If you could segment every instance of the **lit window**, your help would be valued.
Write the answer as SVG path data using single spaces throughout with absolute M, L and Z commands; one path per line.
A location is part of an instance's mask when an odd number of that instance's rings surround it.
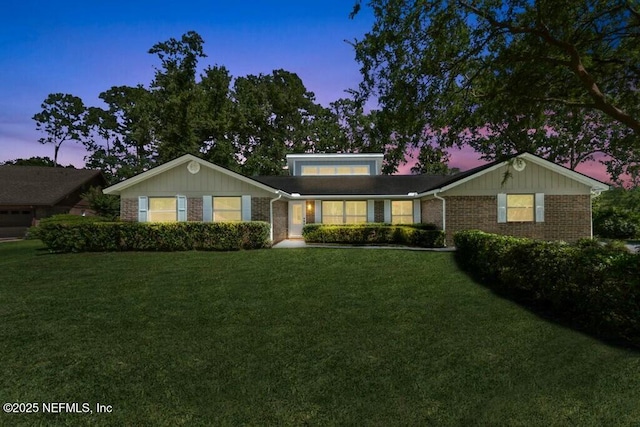
M 413 201 L 409 200 L 405 201 L 392 201 L 391 206 L 391 222 L 394 224 L 413 224 Z
M 344 223 L 344 203 L 341 201 L 322 201 L 322 223 L 327 224 L 340 224 Z
M 345 223 L 351 224 L 360 223 L 367 223 L 367 203 L 364 201 L 346 201 L 345 204 Z
M 364 201 L 322 201 L 322 223 L 327 224 L 348 224 L 363 223 L 367 222 L 367 203 Z
M 534 222 L 534 194 L 507 194 L 507 222 Z
M 352 166 L 350 174 L 353 175 L 369 175 L 370 171 L 369 166 Z
M 353 165 L 331 166 L 315 166 L 303 165 L 301 168 L 301 176 L 313 176 L 317 175 L 328 176 L 358 175 L 370 175 L 370 169 L 368 165 Z
M 148 222 L 177 222 L 177 201 L 175 197 L 150 197 L 148 200 Z
M 241 221 L 242 217 L 241 206 L 241 197 L 213 197 L 213 221 L 218 222 Z

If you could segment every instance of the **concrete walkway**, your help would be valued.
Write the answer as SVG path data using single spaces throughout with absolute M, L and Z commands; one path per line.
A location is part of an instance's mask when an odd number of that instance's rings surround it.
M 384 246 L 362 245 L 337 244 L 307 243 L 301 239 L 286 239 L 275 244 L 272 248 L 277 249 L 304 248 L 316 248 L 361 249 L 380 249 L 401 250 L 424 251 L 449 252 L 455 251 L 455 247 L 437 248 L 427 248 L 403 246 L 398 245 L 396 246 Z

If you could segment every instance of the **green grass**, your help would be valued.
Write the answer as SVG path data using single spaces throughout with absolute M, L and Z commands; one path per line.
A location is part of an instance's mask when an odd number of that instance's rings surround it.
M 40 242 L 0 243 L 0 402 L 86 402 L 113 405 L 111 414 L 0 414 L 0 425 L 338 425 L 637 425 L 640 420 L 640 352 L 613 347 L 540 318 L 471 281 L 455 267 L 451 253 L 358 249 L 315 249 L 269 250 L 223 253 L 188 252 L 170 253 L 96 253 L 53 255 L 41 250 Z

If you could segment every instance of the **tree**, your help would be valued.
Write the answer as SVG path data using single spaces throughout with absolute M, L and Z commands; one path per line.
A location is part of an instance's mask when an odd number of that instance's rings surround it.
M 36 121 L 36 129 L 47 135 L 37 140 L 43 144 L 54 144 L 54 168 L 58 163 L 58 155 L 61 145 L 66 141 L 70 141 L 83 142 L 88 136 L 88 130 L 85 121 L 85 116 L 87 111 L 82 100 L 78 97 L 69 94 L 55 93 L 51 93 L 41 105 L 42 111 L 34 115 L 32 119 Z
M 98 215 L 109 220 L 116 220 L 120 214 L 120 197 L 118 196 L 104 194 L 101 188 L 92 186 L 80 196 L 89 203 L 89 207 Z
M 106 110 L 95 108 L 91 109 L 88 118 L 89 124 L 96 134 L 89 150 L 90 154 L 86 165 L 102 169 L 109 180 L 117 181 L 142 172 L 155 164 L 156 158 L 156 144 L 154 126 L 153 104 L 149 91 L 140 85 L 135 87 L 125 86 L 115 86 L 103 92 L 99 96 L 107 106 Z
M 227 69 L 222 66 L 206 67 L 198 86 L 200 101 L 200 107 L 196 110 L 198 114 L 196 121 L 196 133 L 201 144 L 200 151 L 205 159 L 219 165 L 236 171 L 239 166 L 239 160 L 236 155 L 237 149 L 233 136 L 233 119 L 234 105 L 231 92 L 231 85 L 232 77 Z
M 590 126 L 607 124 L 602 134 L 624 127 L 634 135 L 618 143 L 640 150 L 640 65 L 640 9 L 631 2 L 572 0 L 560 2 L 549 0 L 477 0 L 473 1 L 453 0 L 370 0 L 376 20 L 372 29 L 363 39 L 355 43 L 356 57 L 362 67 L 363 81 L 360 88 L 361 97 L 377 96 L 385 115 L 402 135 L 419 135 L 426 127 L 438 133 L 436 141 L 444 147 L 468 143 L 485 155 L 501 158 L 508 151 L 561 151 L 557 141 L 548 141 L 546 132 L 554 129 L 562 136 L 573 138 L 590 131 Z M 603 140 L 597 139 L 574 149 L 574 159 L 587 158 L 594 152 L 603 151 Z M 354 13 L 361 7 L 358 0 Z
M 183 35 L 179 41 L 174 38 L 155 44 L 148 52 L 157 55 L 161 62 L 161 67 L 157 68 L 154 80 L 151 84 L 150 91 L 155 104 L 153 109 L 157 125 L 155 129 L 158 140 L 158 154 L 160 161 L 165 162 L 186 153 L 197 154 L 201 143 L 197 130 L 197 117 L 201 108 L 199 93 L 196 81 L 196 69 L 199 58 L 206 57 L 203 50 L 204 41 L 197 32 L 190 31 Z
M 29 157 L 31 158 L 23 159 L 21 158 L 13 160 L 9 160 L 2 163 L 4 165 L 27 166 L 33 166 L 56 167 L 65 167 L 60 164 L 57 164 L 52 160 L 48 157 Z M 73 168 L 73 165 L 68 165 L 67 168 Z
M 235 80 L 233 90 L 233 97 L 235 105 L 234 118 L 234 136 L 238 154 L 244 160 L 241 171 L 248 175 L 276 175 L 284 173 L 286 153 L 312 151 L 318 134 L 314 128 L 315 118 L 322 113 L 322 107 L 315 103 L 315 95 L 307 90 L 301 80 L 296 74 L 283 70 L 274 70 L 272 74 L 240 77 Z
M 443 175 L 452 175 L 459 172 L 458 168 L 448 168 L 449 154 L 440 148 L 436 146 L 425 144 L 420 149 L 416 164 L 411 169 L 412 174 Z

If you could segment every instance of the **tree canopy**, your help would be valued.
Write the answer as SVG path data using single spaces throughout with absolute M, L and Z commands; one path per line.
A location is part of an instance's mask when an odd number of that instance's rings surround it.
M 41 106 L 42 111 L 34 115 L 33 118 L 36 122 L 36 129 L 46 134 L 38 141 L 43 144 L 54 144 L 54 152 L 53 167 L 57 166 L 59 149 L 65 141 L 70 141 L 83 142 L 88 135 L 88 130 L 86 124 L 85 117 L 87 111 L 82 100 L 78 97 L 69 94 L 57 93 L 51 93 L 43 102 Z
M 377 97 L 384 115 L 388 116 L 399 134 L 420 136 L 427 128 L 442 147 L 469 145 L 489 159 L 499 158 L 516 151 L 531 151 L 560 162 L 568 162 L 573 166 L 599 152 L 607 154 L 622 171 L 631 164 L 628 155 L 637 162 L 640 157 L 640 4 L 635 0 L 568 0 L 560 2 L 555 0 L 369 0 L 375 19 L 372 30 L 354 44 L 363 76 L 360 92 L 363 97 Z M 353 14 L 362 6 L 358 0 Z
M 147 86 L 114 86 L 98 95 L 105 105 L 101 107 L 85 107 L 80 98 L 64 94 L 51 94 L 43 105 L 44 111 L 34 116 L 38 127 L 48 133 L 42 142 L 56 142 L 56 155 L 63 141 L 72 140 L 83 143 L 88 150 L 87 167 L 101 168 L 108 179 L 115 181 L 137 174 L 160 162 L 165 162 L 184 154 L 190 153 L 246 175 L 284 173 L 286 153 L 336 151 L 343 152 L 380 151 L 386 148 L 373 113 L 366 113 L 354 100 L 342 99 L 326 108 L 316 102 L 314 94 L 306 88 L 299 75 L 279 68 L 270 73 L 235 77 L 222 65 L 200 67 L 199 60 L 206 57 L 203 40 L 196 32 L 188 32 L 180 38 L 157 43 L 148 51 L 159 59 L 153 81 Z M 386 164 L 387 171 L 394 171 L 398 164 L 397 159 Z

